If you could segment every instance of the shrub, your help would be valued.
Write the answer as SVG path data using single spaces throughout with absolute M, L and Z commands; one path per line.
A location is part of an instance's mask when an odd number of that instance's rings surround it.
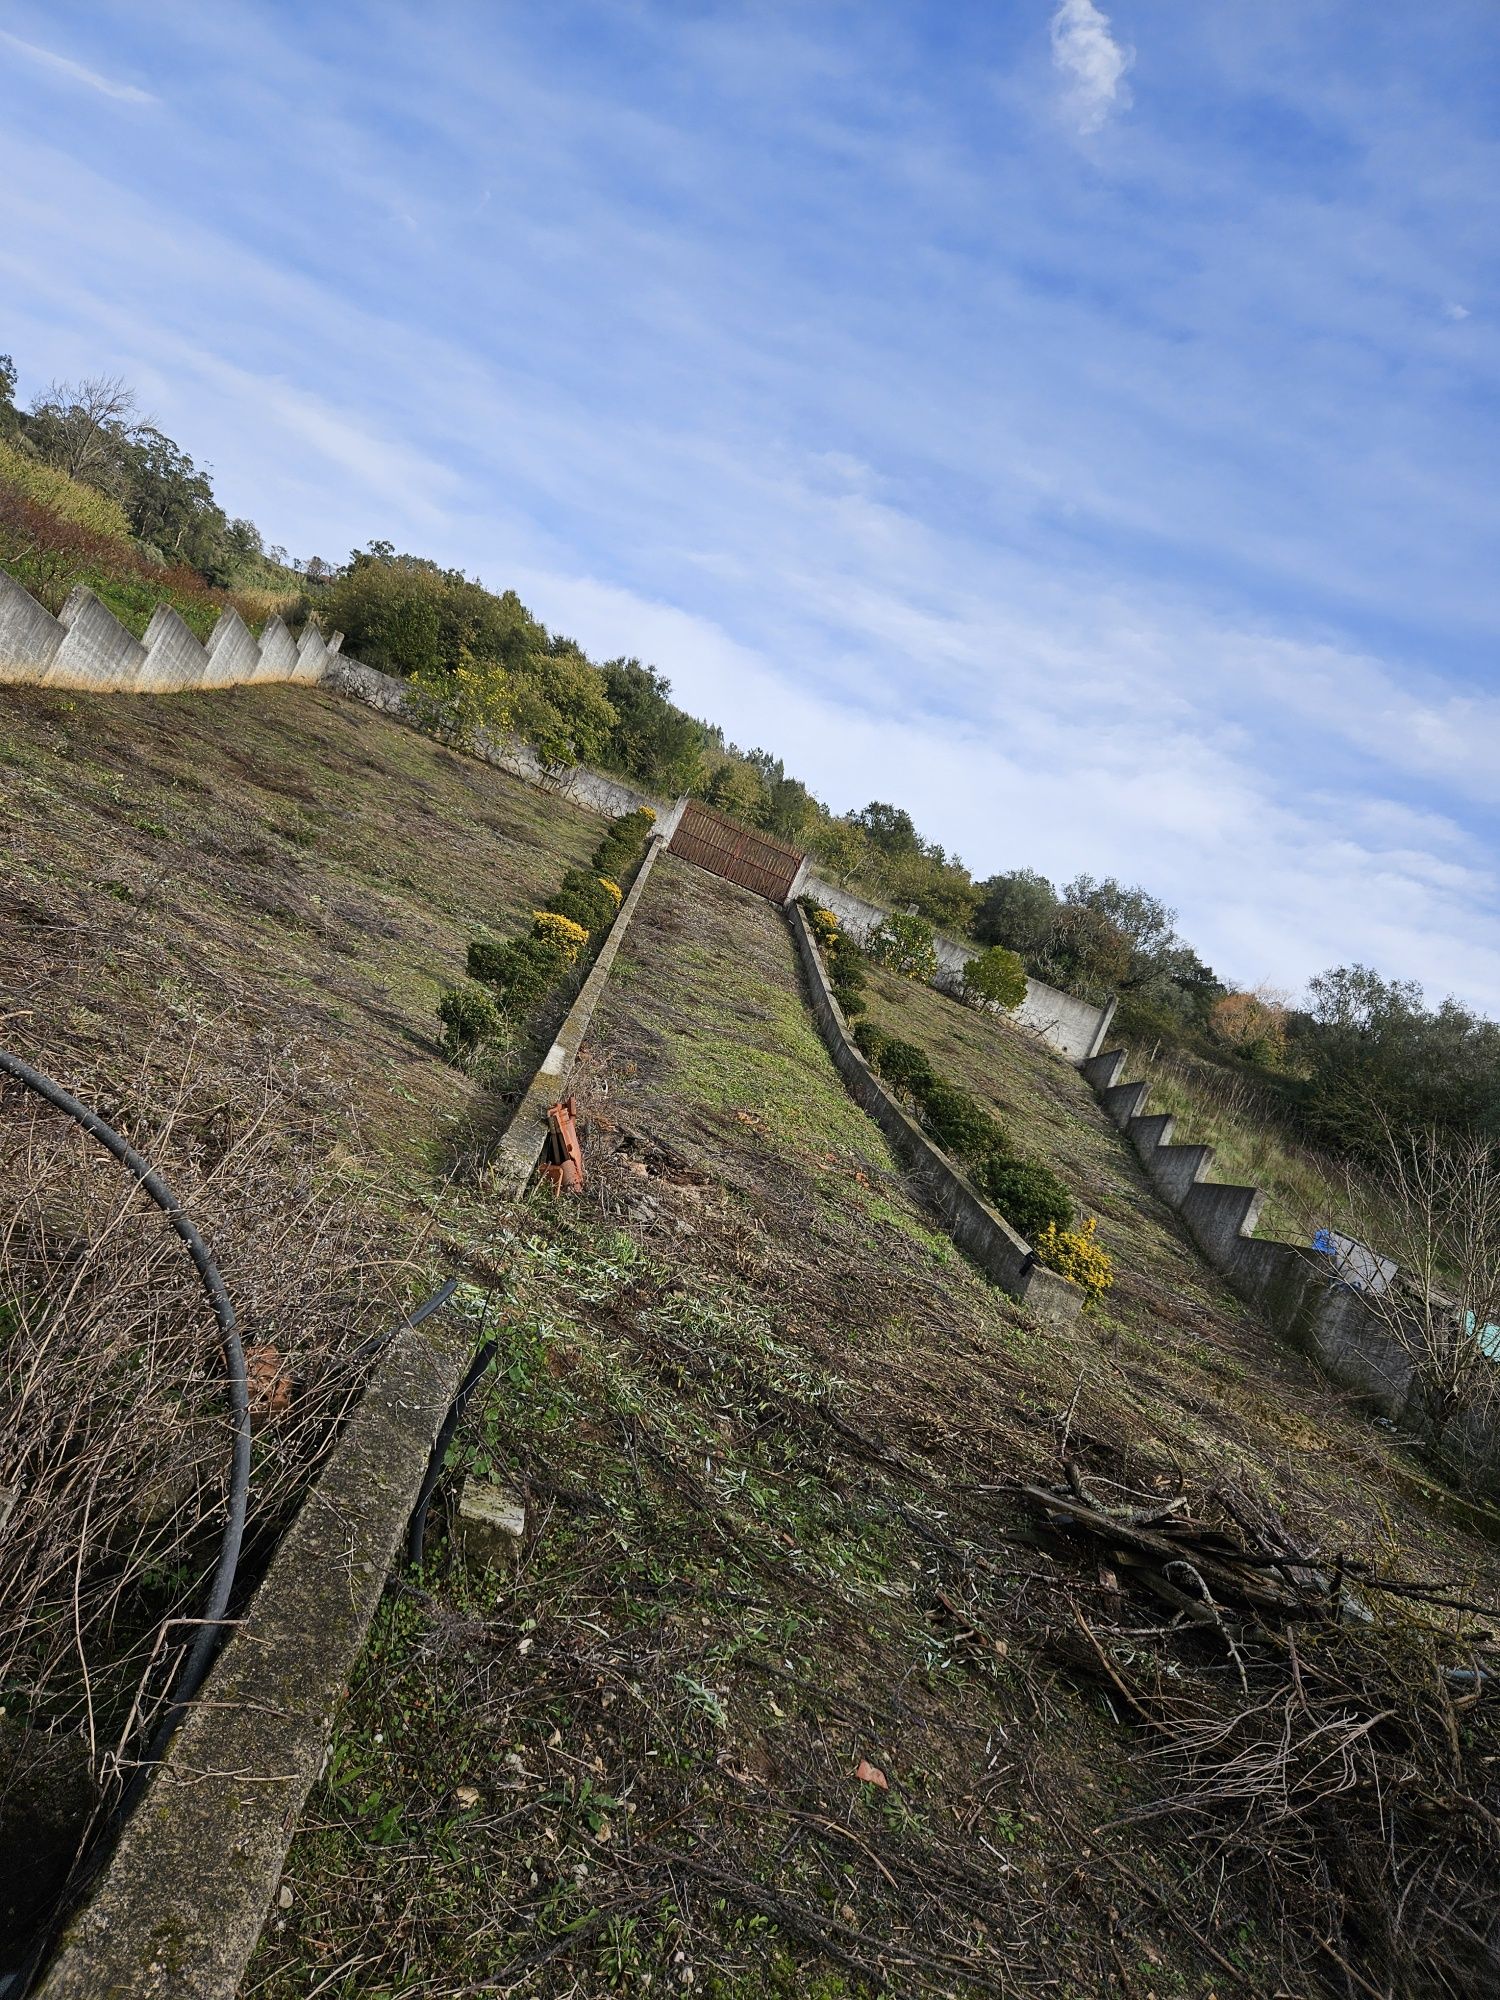
M 436 1011 L 443 1028 L 443 1047 L 450 1061 L 462 1063 L 472 1059 L 485 1042 L 493 1038 L 501 1026 L 500 1016 L 493 999 L 481 986 L 471 984 L 446 991 L 440 999 Z
M 809 919 L 812 933 L 817 944 L 826 952 L 840 935 L 838 919 L 834 913 L 824 908 L 814 906 Z
M 525 1014 L 537 1006 L 564 973 L 570 960 L 560 944 L 550 938 L 534 935 L 500 942 L 490 939 L 478 939 L 470 946 L 468 968 L 470 975 L 498 988 L 505 1011 L 513 1015 Z
M 1051 1226 L 1058 1232 L 1068 1231 L 1074 1219 L 1074 1205 L 1067 1187 L 1051 1169 L 1036 1162 L 1019 1162 L 1002 1152 L 984 1159 L 973 1176 L 982 1194 L 1023 1237 L 1037 1247 L 1039 1233 Z
M 921 1108 L 925 1120 L 940 1144 L 963 1160 L 1005 1156 L 1010 1150 L 1009 1139 L 1000 1125 L 970 1094 L 938 1076 L 921 1094 Z
M 597 910 L 593 899 L 560 888 L 546 900 L 545 913 L 559 915 L 588 934 L 597 928 Z
M 589 940 L 588 926 L 554 910 L 533 911 L 533 935 L 544 942 L 555 946 L 561 952 L 564 963 L 572 963 Z
M 933 925 L 923 917 L 909 914 L 892 913 L 870 934 L 865 947 L 867 953 L 875 962 L 896 973 L 926 983 L 936 977 L 938 966 Z
M 587 918 L 578 917 L 579 922 L 586 920 L 591 931 L 604 928 L 612 921 L 619 905 L 619 895 L 608 890 L 599 876 L 586 870 L 576 869 L 568 871 L 561 886 L 562 892 L 575 904 L 588 912 Z M 548 908 L 562 908 L 565 915 L 576 916 L 576 910 L 564 907 L 555 896 L 548 904 Z
M 1108 1253 L 1096 1240 L 1097 1219 L 1090 1217 L 1077 1231 L 1059 1227 L 1049 1221 L 1034 1240 L 1034 1248 L 1041 1261 L 1068 1279 L 1084 1288 L 1091 1302 L 1112 1287 L 1114 1281 L 1111 1260 Z
M 623 899 L 623 892 L 618 883 L 606 875 L 595 877 L 612 901 L 617 910 Z
M 1018 1006 L 1026 996 L 1027 978 L 1023 962 L 1018 953 L 995 944 L 967 962 L 964 969 L 963 983 L 966 996 L 980 1002 L 991 1002 L 1008 1010 Z
M 466 970 L 470 979 L 498 985 L 505 982 L 514 944 L 486 935 L 472 940 L 468 948 Z
M 0 482 L 19 491 L 30 501 L 93 534 L 128 541 L 131 526 L 119 501 L 6 443 L 0 442 Z
M 880 1061 L 880 1076 L 895 1088 L 903 1089 L 920 1098 L 938 1081 L 926 1053 L 915 1045 L 893 1036 L 884 1038 Z
M 851 1031 L 854 1043 L 869 1065 L 878 1073 L 881 1065 L 881 1052 L 888 1038 L 874 1023 L 866 1019 L 856 1022 Z

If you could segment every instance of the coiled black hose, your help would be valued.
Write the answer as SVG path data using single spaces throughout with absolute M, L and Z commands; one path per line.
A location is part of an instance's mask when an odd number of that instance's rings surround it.
M 186 1704 L 202 1685 L 216 1650 L 237 1567 L 246 1521 L 250 1473 L 251 1439 L 245 1358 L 233 1307 L 220 1274 L 197 1229 L 150 1163 L 100 1116 L 13 1053 L 0 1048 L 0 1070 L 70 1118 L 104 1146 L 133 1176 L 162 1211 L 186 1247 L 211 1303 L 218 1324 L 226 1372 L 233 1438 L 227 1515 L 201 1625 L 175 1680 L 171 1701 L 147 1751 L 148 1762 L 159 1757 Z
M 228 1512 L 204 1617 L 197 1636 L 175 1680 L 169 1704 L 137 1768 L 108 1818 L 107 1829 L 121 1826 L 212 1664 L 236 1575 L 248 1508 L 251 1445 L 245 1356 L 232 1303 L 215 1264 L 195 1226 L 151 1165 L 100 1116 L 14 1054 L 0 1047 L 0 1071 L 72 1119 L 123 1164 L 164 1214 L 186 1247 L 211 1302 L 220 1331 L 234 1431 Z M 395 1328 L 366 1342 L 349 1358 L 351 1367 L 372 1359 L 401 1332 L 422 1322 L 446 1304 L 459 1285 L 451 1278 Z M 16 2000 L 28 1990 L 55 1934 L 55 1927 L 36 1942 L 24 1965 L 9 1974 L 0 1974 L 0 2000 Z M 102 1838 L 72 1877 L 69 1900 L 74 1902 L 99 1869 L 108 1847 Z

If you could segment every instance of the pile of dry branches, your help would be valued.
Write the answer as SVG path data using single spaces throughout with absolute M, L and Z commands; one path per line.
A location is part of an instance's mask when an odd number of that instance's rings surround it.
M 1259 1890 L 1272 1924 L 1314 1945 L 1333 1989 L 1368 1994 L 1470 1994 L 1500 1983 L 1500 1927 L 1492 1893 L 1500 1871 L 1500 1607 L 1478 1603 L 1453 1583 L 1386 1574 L 1371 1564 L 1298 1546 L 1272 1510 L 1227 1484 L 1195 1498 L 1092 1480 L 1068 1457 L 1063 1488 L 1021 1487 L 1018 1493 L 1076 1572 L 1067 1594 L 1075 1632 L 1053 1646 L 1100 1680 L 1117 1717 L 1146 1731 L 1160 1779 L 1160 1803 L 1149 1809 L 1199 1834 L 1204 1870 Z M 1075 1578 L 1080 1555 L 1093 1571 L 1084 1583 Z

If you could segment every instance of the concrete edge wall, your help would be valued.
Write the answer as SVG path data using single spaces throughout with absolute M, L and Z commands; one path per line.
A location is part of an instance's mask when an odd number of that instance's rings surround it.
M 1327 1260 L 1310 1249 L 1253 1236 L 1265 1197 L 1259 1188 L 1214 1182 L 1208 1178 L 1215 1157 L 1212 1146 L 1173 1143 L 1174 1118 L 1148 1112 L 1150 1083 L 1120 1083 L 1126 1053 L 1116 1050 L 1088 1057 L 1077 1065 L 1108 1115 L 1130 1141 L 1154 1189 L 1179 1216 L 1196 1246 L 1237 1296 L 1258 1311 L 1274 1331 L 1311 1356 L 1334 1382 L 1396 1422 L 1416 1420 L 1414 1365 L 1352 1288 L 1330 1274 Z
M 1026 996 L 1014 1010 L 995 1009 L 1013 1023 L 1027 1028 L 1063 1055 L 1076 1062 L 1093 1056 L 1100 1046 L 1116 1008 L 1113 996 L 1102 1008 L 1028 976 Z M 885 908 L 804 869 L 793 885 L 792 895 L 808 894 L 835 914 L 846 931 L 861 943 L 891 913 Z M 933 985 L 951 994 L 961 991 L 964 966 L 983 948 L 939 933 L 934 940 L 940 969 Z
M 473 1331 L 440 1315 L 394 1339 L 272 1559 L 269 1569 L 123 1831 L 90 1899 L 71 1920 L 34 1993 L 43 2000 L 233 2000 L 270 1910 L 299 1815 L 324 1768 L 332 1726 L 412 1512 L 434 1443 L 473 1353 Z M 524 1192 L 547 1137 L 546 1107 L 560 1097 L 664 840 L 655 839 L 558 1034 L 510 1121 L 494 1159 L 502 1194 Z
M 172 606 L 159 602 L 142 638 L 138 641 L 89 588 L 79 585 L 70 593 L 59 617 L 53 618 L 13 577 L 0 568 L 0 685 L 41 685 L 93 692 L 168 693 L 266 680 L 320 679 L 336 652 L 311 623 L 296 643 L 279 617 L 271 618 L 259 642 L 231 606 L 223 611 L 207 641 L 200 642 Z
M 1042 1320 L 1055 1325 L 1071 1324 L 1082 1306 L 1079 1288 L 1038 1262 L 1030 1246 L 980 1196 L 955 1163 L 919 1127 L 870 1068 L 855 1045 L 831 987 L 802 909 L 792 902 L 785 908 L 806 976 L 813 1014 L 835 1065 L 849 1093 L 881 1129 L 929 1206 L 939 1215 L 949 1235 L 1003 1290 L 1027 1304 Z

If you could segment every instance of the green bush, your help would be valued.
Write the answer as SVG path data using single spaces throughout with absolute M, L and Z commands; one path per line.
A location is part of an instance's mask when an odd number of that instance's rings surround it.
M 530 935 L 502 941 L 486 938 L 476 939 L 469 948 L 468 969 L 470 976 L 498 989 L 504 1010 L 513 1015 L 527 1013 L 537 1006 L 562 976 L 569 962 L 561 947 L 547 938 Z
M 964 969 L 963 982 L 966 997 L 981 1002 L 991 1002 L 1007 1010 L 1015 1008 L 1024 1000 L 1027 989 L 1027 977 L 1022 959 L 1016 952 L 995 944 L 967 962 Z
M 866 952 L 876 963 L 900 975 L 927 983 L 936 977 L 938 966 L 933 925 L 924 918 L 912 914 L 890 913 L 870 935 L 866 943 Z
M 540 909 L 564 916 L 587 932 L 591 932 L 598 928 L 599 916 L 597 903 L 592 899 L 575 893 L 564 888 L 555 892 L 539 905 Z
M 962 1160 L 979 1159 L 1010 1153 L 1010 1142 L 1002 1127 L 971 1095 L 939 1076 L 921 1093 L 920 1104 L 925 1121 L 941 1145 Z
M 866 1019 L 856 1022 L 851 1031 L 854 1043 L 871 1067 L 879 1073 L 880 1068 L 881 1052 L 888 1038 L 874 1023 Z
M 1074 1221 L 1074 1204 L 1066 1186 L 1050 1168 L 1035 1162 L 1019 1162 L 1000 1152 L 984 1160 L 974 1173 L 975 1184 L 988 1201 L 1028 1242 L 1033 1243 L 1049 1223 L 1058 1231 L 1067 1231 Z
M 450 1060 L 460 1062 L 470 1059 L 498 1032 L 501 1024 L 499 1012 L 489 993 L 480 985 L 468 985 L 446 991 L 440 999 L 436 1011 L 443 1028 L 443 1047 Z
M 569 870 L 562 880 L 562 891 L 574 899 L 577 904 L 590 912 L 587 922 L 590 930 L 606 929 L 612 922 L 620 904 L 601 881 L 598 873 L 580 869 Z M 573 915 L 572 910 L 563 913 Z M 547 907 L 556 907 L 550 902 Z
M 920 1099 L 938 1081 L 926 1053 L 917 1046 L 894 1036 L 885 1037 L 881 1053 L 879 1074 L 896 1089 L 903 1089 Z

